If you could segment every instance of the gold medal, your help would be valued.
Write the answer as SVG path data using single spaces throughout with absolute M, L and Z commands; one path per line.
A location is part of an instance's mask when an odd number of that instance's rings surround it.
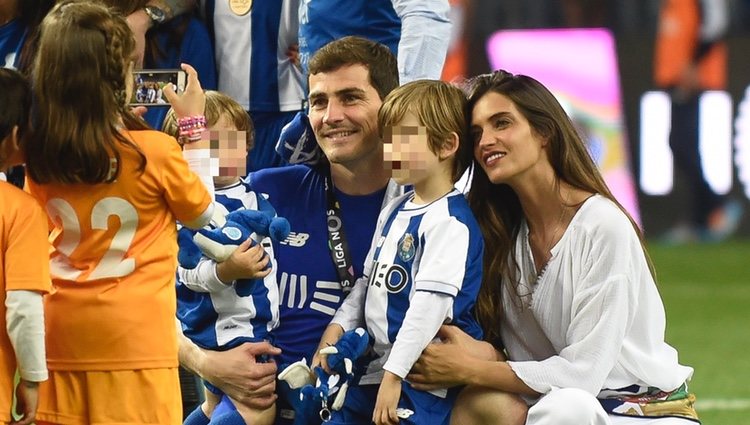
M 238 16 L 243 16 L 247 14 L 252 8 L 253 0 L 229 0 L 229 6 L 231 11 Z

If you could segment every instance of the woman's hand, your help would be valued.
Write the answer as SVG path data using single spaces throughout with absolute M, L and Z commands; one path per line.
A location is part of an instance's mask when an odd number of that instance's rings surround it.
M 163 92 L 174 110 L 177 117 L 182 118 L 197 116 L 203 116 L 205 109 L 205 95 L 199 82 L 197 72 L 192 66 L 182 63 L 181 68 L 187 73 L 187 84 L 184 92 L 180 95 L 176 94 L 173 87 L 169 84 L 165 85 Z
M 442 342 L 429 344 L 412 368 L 406 379 L 418 390 L 430 390 L 468 384 L 473 372 L 473 366 L 477 360 L 484 360 L 497 361 L 503 359 L 490 343 L 476 340 L 455 326 L 443 325 L 439 330 L 437 335 Z
M 401 378 L 386 370 L 378 392 L 372 420 L 377 425 L 395 425 L 399 423 L 399 419 L 396 412 L 401 393 Z

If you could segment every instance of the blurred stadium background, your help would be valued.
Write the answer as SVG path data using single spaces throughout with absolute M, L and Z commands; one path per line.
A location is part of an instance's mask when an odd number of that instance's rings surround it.
M 614 73 L 614 83 L 619 91 L 619 117 L 608 125 L 618 127 L 622 156 L 618 158 L 629 173 L 631 188 L 619 193 L 633 193 L 635 208 L 648 240 L 648 247 L 656 268 L 658 285 L 667 309 L 667 340 L 679 350 L 681 362 L 693 366 L 696 371 L 690 386 L 698 398 L 697 408 L 705 425 L 750 425 L 750 362 L 746 357 L 750 348 L 750 217 L 750 107 L 742 106 L 750 83 L 750 0 L 727 0 L 730 10 L 728 91 L 718 94 L 719 106 L 711 108 L 710 122 L 718 127 L 706 146 L 724 153 L 704 161 L 704 170 L 715 177 L 716 187 L 741 203 L 746 212 L 734 237 L 720 243 L 665 244 L 659 240 L 661 234 L 689 213 L 686 194 L 690 191 L 678 171 L 671 173 L 670 158 L 643 158 L 641 149 L 665 140 L 655 140 L 652 126 L 662 126 L 669 121 L 644 101 L 653 90 L 653 51 L 660 0 L 451 0 L 455 21 L 464 23 L 456 30 L 445 78 L 489 72 L 494 66 L 532 75 L 547 85 L 556 86 L 555 74 L 570 72 L 570 65 L 546 66 L 532 57 L 522 60 L 506 50 L 520 42 L 517 38 L 505 44 L 492 37 L 518 35 L 518 30 L 600 28 L 610 35 L 615 66 L 604 73 Z M 594 54 L 591 45 L 579 48 L 566 62 L 580 66 L 582 78 L 590 78 L 588 66 L 582 64 Z M 530 35 L 521 50 L 532 51 L 538 58 L 546 55 L 535 42 L 539 42 L 538 32 Z M 585 94 L 562 94 L 563 103 L 585 105 Z M 552 33 L 552 42 L 563 33 Z M 527 69 L 536 69 L 537 75 Z

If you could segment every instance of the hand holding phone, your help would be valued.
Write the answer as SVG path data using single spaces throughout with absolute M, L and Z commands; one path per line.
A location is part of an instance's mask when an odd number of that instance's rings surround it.
M 170 85 L 164 88 L 164 96 L 169 100 L 178 118 L 198 116 L 203 116 L 205 112 L 205 95 L 199 82 L 197 72 L 192 66 L 182 63 L 181 67 L 187 75 L 187 82 L 183 94 L 176 94 Z
M 178 93 L 182 93 L 185 89 L 187 76 L 185 71 L 176 69 L 162 70 L 150 69 L 134 71 L 133 76 L 134 81 L 133 88 L 133 92 L 130 101 L 130 106 L 160 106 L 169 107 L 170 103 L 164 92 L 167 86 Z

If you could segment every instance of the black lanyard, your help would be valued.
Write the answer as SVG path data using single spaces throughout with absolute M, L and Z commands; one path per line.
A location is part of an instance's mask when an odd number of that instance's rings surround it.
M 324 181 L 327 201 L 326 217 L 328 237 L 328 243 L 330 254 L 338 275 L 342 288 L 346 293 L 350 290 L 354 283 L 354 271 L 347 240 L 344 230 L 339 203 L 335 198 L 332 181 L 330 173 L 330 167 L 324 173 L 325 177 Z

